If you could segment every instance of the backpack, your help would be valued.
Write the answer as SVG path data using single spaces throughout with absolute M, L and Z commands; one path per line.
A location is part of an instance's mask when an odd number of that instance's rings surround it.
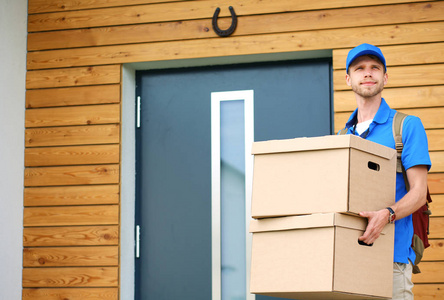
M 414 234 L 412 241 L 412 248 L 416 254 L 416 258 L 413 267 L 413 274 L 421 273 L 421 272 L 418 266 L 423 256 L 424 250 L 430 246 L 428 239 L 429 231 L 429 221 L 431 213 L 429 207 L 429 203 L 432 202 L 429 190 L 427 187 L 427 200 L 425 204 L 412 214 L 412 218 Z M 405 169 L 402 164 L 401 157 L 403 148 L 402 137 L 402 131 L 403 123 L 407 115 L 397 111 L 394 117 L 392 126 L 393 130 L 393 134 L 395 141 L 395 146 L 397 153 L 397 172 L 401 173 L 402 172 L 407 190 L 409 192 L 409 185 Z
M 413 229 L 414 233 L 412 240 L 412 248 L 416 254 L 416 258 L 413 267 L 413 273 L 416 274 L 421 272 L 418 266 L 422 258 L 425 249 L 430 246 L 428 241 L 429 229 L 429 220 L 431 213 L 429 207 L 429 203 L 432 202 L 428 187 L 427 189 L 427 200 L 425 204 L 412 214 Z M 402 129 L 404 121 L 407 116 L 408 115 L 397 111 L 393 119 L 392 127 L 393 135 L 395 142 L 395 148 L 397 152 L 397 162 L 396 171 L 403 174 L 403 176 L 407 191 L 409 191 L 409 185 L 405 169 L 402 164 L 401 157 L 403 148 L 402 135 Z M 346 128 L 343 129 L 337 134 L 342 135 L 346 134 L 347 130 Z

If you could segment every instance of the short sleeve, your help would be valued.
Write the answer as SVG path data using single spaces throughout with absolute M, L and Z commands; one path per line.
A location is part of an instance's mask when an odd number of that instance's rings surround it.
M 406 170 L 414 166 L 421 165 L 426 165 L 429 171 L 431 167 L 431 162 L 428 150 L 428 141 L 426 133 L 423 125 L 419 117 L 413 116 L 408 116 L 404 122 L 402 135 L 404 147 L 402 153 L 402 162 Z

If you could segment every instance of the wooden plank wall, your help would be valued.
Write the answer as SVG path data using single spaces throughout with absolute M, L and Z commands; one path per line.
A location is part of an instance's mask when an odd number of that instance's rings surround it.
M 239 1 L 217 0 L 102 0 L 80 1 L 58 0 L 29 0 L 26 119 L 23 299 L 29 300 L 82 299 L 119 299 L 119 233 L 120 189 L 121 67 L 123 63 L 166 61 L 197 58 L 224 57 L 229 61 L 231 55 L 241 55 L 333 49 L 335 130 L 341 128 L 355 105 L 352 93 L 345 84 L 345 57 L 348 50 L 362 42 L 372 43 L 381 47 L 387 58 L 389 81 L 384 96 L 392 107 L 421 117 L 428 134 L 433 165 L 429 177 L 429 185 L 433 195 L 431 231 L 432 243 L 421 266 L 423 273 L 414 276 L 416 300 L 444 298 L 444 118 L 444 1 L 374 0 L 370 1 L 338 0 L 245 0 Z M 221 7 L 220 28 L 228 28 L 230 20 L 228 8 L 231 4 L 239 17 L 236 33 L 227 38 L 218 38 L 212 29 L 211 18 L 216 8 Z

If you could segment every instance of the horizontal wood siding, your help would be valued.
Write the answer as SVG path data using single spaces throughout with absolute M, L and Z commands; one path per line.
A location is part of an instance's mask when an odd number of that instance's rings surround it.
M 25 168 L 25 186 L 56 186 L 73 185 L 96 184 L 118 184 L 120 172 L 119 165 L 90 165 L 86 166 L 73 166 L 51 167 L 47 167 Z
M 235 2 L 226 0 L 102 0 L 80 1 L 56 0 L 29 0 L 27 73 L 26 84 L 24 227 L 23 299 L 86 299 L 119 299 L 120 195 L 121 119 L 121 67 L 126 63 L 169 61 L 174 65 L 176 60 L 223 57 L 229 62 L 232 56 L 287 53 L 316 50 L 332 50 L 335 131 L 341 129 L 355 106 L 353 93 L 345 83 L 345 59 L 348 51 L 361 42 L 379 45 L 387 58 L 389 82 L 383 94 L 392 107 L 421 118 L 428 136 L 433 166 L 428 177 L 430 190 L 433 195 L 431 227 L 431 247 L 427 251 L 421 264 L 422 274 L 414 276 L 416 299 L 423 300 L 444 298 L 444 203 L 444 33 L 444 1 L 375 0 L 371 1 L 337 0 L 244 0 Z M 211 18 L 216 8 L 221 7 L 219 24 L 222 29 L 230 25 L 228 6 L 233 6 L 238 18 L 238 28 L 229 38 L 219 38 L 212 29 Z
M 111 7 L 93 10 L 77 10 L 73 11 L 47 14 L 43 13 L 30 15 L 28 19 L 28 32 L 56 30 L 71 28 L 84 28 L 119 25 L 145 23 L 153 23 L 169 21 L 181 21 L 191 19 L 211 18 L 217 7 L 228 7 L 233 4 L 232 1 L 226 0 L 215 1 L 211 0 L 202 0 L 198 1 L 182 1 L 174 3 L 163 3 L 146 5 L 130 6 Z M 331 1 L 321 1 L 299 0 L 296 2 L 292 0 L 269 1 L 251 0 L 238 1 L 234 7 L 238 16 L 277 13 L 285 13 L 295 11 L 330 9 L 359 6 L 364 7 L 371 5 L 401 3 L 407 1 L 387 0 L 365 1 L 357 2 L 353 0 Z M 220 12 L 220 16 L 229 16 L 229 11 L 227 9 Z M 396 8 L 391 8 L 392 12 L 396 11 Z M 426 2 L 417 0 L 411 2 Z M 151 1 L 145 1 L 146 4 Z
M 27 187 L 24 191 L 24 203 L 26 207 L 39 206 L 77 205 L 90 205 L 91 203 L 98 204 L 119 204 L 119 185 L 83 185 L 81 186 L 44 187 Z
M 119 227 L 115 225 L 105 225 L 103 226 L 67 226 L 59 227 L 61 226 L 49 227 L 26 227 L 24 230 L 24 235 L 23 239 L 25 247 L 65 246 L 98 246 L 119 245 Z
M 444 3 L 437 3 L 432 6 L 419 3 L 391 6 L 359 7 L 326 10 L 288 12 L 284 14 L 266 15 L 251 15 L 239 16 L 239 23 L 243 24 L 234 32 L 233 36 L 238 36 L 261 33 L 289 32 L 319 29 L 337 28 L 339 23 L 344 27 L 350 27 L 372 25 L 376 22 L 381 25 L 415 22 L 436 21 L 441 20 L 440 11 L 444 8 Z M 205 19 L 193 20 L 183 20 L 170 22 L 123 25 L 118 23 L 112 24 L 121 26 L 92 28 L 72 30 L 65 30 L 31 33 L 28 38 L 28 50 L 42 50 L 122 44 L 127 44 L 197 39 L 217 37 L 212 29 L 212 13 L 207 15 Z M 220 18 L 220 28 L 227 28 L 232 19 L 226 18 Z M 183 18 L 190 17 L 184 14 Z M 359 20 L 355 17 L 359 15 Z
M 245 55 L 267 53 L 274 53 L 291 52 L 297 50 L 304 51 L 323 49 L 330 45 L 334 48 L 352 46 L 356 44 L 357 37 L 362 35 L 371 36 L 376 29 L 367 26 L 360 28 L 347 28 L 283 33 L 265 34 L 259 41 L 255 35 L 239 36 L 228 39 L 213 38 L 184 41 L 174 41 L 140 44 L 136 44 L 56 50 L 40 51 L 28 53 L 28 69 L 49 68 L 60 68 L 72 66 L 86 66 L 98 61 L 102 64 L 114 64 L 118 62 L 127 63 L 149 61 L 159 61 L 179 59 L 204 58 L 234 55 L 233 50 L 236 55 Z M 372 43 L 380 43 L 397 44 L 407 39 L 411 43 L 417 42 L 412 36 L 421 36 L 421 42 L 436 42 L 441 41 L 444 34 L 444 22 L 434 22 L 432 27 L 427 23 L 379 26 L 377 30 L 381 32 L 382 37 L 378 39 L 374 38 L 365 39 Z
M 26 94 L 26 108 L 51 107 L 97 104 L 120 103 L 120 85 L 116 84 L 111 85 L 99 85 L 63 88 L 45 89 L 28 90 Z
M 113 300 L 118 299 L 118 288 L 84 288 L 80 289 L 76 288 L 29 288 L 25 289 L 24 288 L 22 300 L 58 300 L 62 299 L 77 300 Z
M 117 124 L 112 124 L 110 125 L 96 125 L 80 126 L 58 127 L 33 128 L 25 129 L 25 146 L 28 147 L 53 146 L 74 145 L 105 144 L 120 143 L 120 126 Z
M 71 164 L 81 165 L 88 164 L 96 164 L 100 163 L 107 164 L 119 163 L 120 157 L 120 149 L 119 145 L 100 145 L 78 146 L 54 147 L 49 147 L 29 148 L 25 150 L 25 166 L 29 167 L 42 166 L 68 165 Z
M 430 241 L 430 248 L 428 248 L 423 257 L 424 261 L 432 261 L 441 260 L 441 254 L 443 250 L 444 244 L 444 239 L 438 238 L 439 239 L 434 239 Z
M 121 64 L 102 66 L 90 66 L 49 70 L 48 68 L 27 72 L 27 81 L 25 133 L 25 161 L 23 282 L 23 299 L 119 299 L 119 274 L 120 166 Z
M 52 268 L 25 268 L 23 271 L 23 286 L 26 287 L 101 287 L 115 287 L 118 283 L 118 267 L 68 267 L 58 268 L 54 267 Z
M 437 85 L 439 86 L 406 87 L 394 88 L 384 90 L 384 97 L 391 100 L 391 104 L 401 109 L 407 108 L 430 107 L 441 107 L 444 96 L 444 86 Z M 349 90 L 347 91 L 339 91 L 335 92 L 335 111 L 338 112 L 351 111 L 355 109 L 355 104 L 348 100 L 353 97 L 353 92 Z
M 52 267 L 73 266 L 118 266 L 118 246 L 109 246 L 107 247 L 49 247 L 27 248 L 25 249 L 23 263 L 25 267 L 54 266 Z
M 430 205 L 431 209 L 433 212 L 433 216 L 444 216 L 444 195 L 434 195 L 434 200 Z
M 150 3 L 167 2 L 178 1 L 176 0 L 101 0 L 79 1 L 75 2 L 71 1 L 49 0 L 34 0 L 29 2 L 28 9 L 28 14 L 47 12 L 67 11 L 72 10 L 87 9 L 109 7 L 143 4 Z
M 117 225 L 119 220 L 118 213 L 118 205 L 100 205 L 98 206 L 76 206 L 68 207 L 70 206 L 58 207 L 35 207 L 25 208 L 24 213 L 24 225 L 29 227 L 36 226 L 58 226 L 81 225 L 102 225 L 113 224 Z
M 107 105 L 97 105 L 68 107 L 46 108 L 27 110 L 25 118 L 26 118 L 25 125 L 27 128 L 38 127 L 45 127 L 64 126 L 79 125 L 119 123 L 120 119 L 120 104 L 109 104 Z

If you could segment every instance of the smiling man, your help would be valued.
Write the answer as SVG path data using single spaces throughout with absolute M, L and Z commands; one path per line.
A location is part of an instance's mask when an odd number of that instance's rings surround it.
M 374 211 L 360 212 L 361 216 L 368 218 L 368 225 L 366 231 L 359 239 L 368 244 L 374 243 L 387 223 L 395 222 L 395 236 L 393 274 L 393 299 L 413 299 L 411 275 L 412 277 L 412 264 L 415 260 L 415 254 L 411 246 L 413 234 L 412 213 L 419 209 L 426 201 L 427 183 L 427 173 L 431 166 L 426 133 L 420 119 L 414 116 L 409 116 L 404 120 L 402 141 L 404 145 L 401 161 L 406 171 L 410 189 L 407 190 L 402 173 L 397 173 L 396 182 L 396 202 L 393 206 Z M 382 96 L 382 92 L 388 81 L 386 61 L 381 51 L 378 47 L 368 44 L 361 44 L 348 53 L 346 64 L 346 83 L 352 88 L 358 108 L 353 112 L 344 129 L 347 134 L 353 134 L 369 140 L 395 149 L 392 125 L 396 110 L 391 109 Z

